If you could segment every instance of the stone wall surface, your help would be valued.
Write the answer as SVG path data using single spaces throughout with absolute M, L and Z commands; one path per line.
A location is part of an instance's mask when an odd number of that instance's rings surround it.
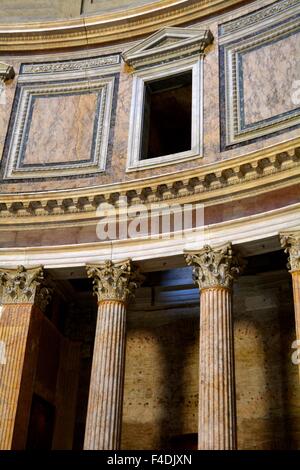
M 34 81 L 45 84 L 58 80 L 65 82 L 64 97 L 52 96 L 53 91 L 46 91 L 41 99 L 36 99 L 33 109 L 27 118 L 30 126 L 23 129 L 21 137 L 25 151 L 21 178 L 5 177 L 5 169 L 14 132 L 20 132 L 13 127 L 19 112 L 20 99 L 14 94 L 17 82 L 21 88 L 32 82 L 33 76 L 29 75 L 27 81 L 20 64 L 32 63 L 43 64 L 51 63 L 59 65 L 60 61 L 76 60 L 76 74 L 82 70 L 81 78 L 75 78 L 80 82 L 86 79 L 83 62 L 86 57 L 97 58 L 105 56 L 113 51 L 118 54 L 130 47 L 130 43 L 66 53 L 29 55 L 3 56 L 0 59 L 13 65 L 17 74 L 14 80 L 6 84 L 3 99 L 5 103 L 0 106 L 0 148 L 2 155 L 1 172 L 2 178 L 0 191 L 3 193 L 57 189 L 77 188 L 133 181 L 137 179 L 157 176 L 189 169 L 193 172 L 205 165 L 246 154 L 299 136 L 299 106 L 296 87 L 300 66 L 296 52 L 299 47 L 299 6 L 298 2 L 279 0 L 273 9 L 269 8 L 270 2 L 253 2 L 229 13 L 214 17 L 200 23 L 195 21 L 193 27 L 209 27 L 214 36 L 214 43 L 207 48 L 204 64 L 204 145 L 203 158 L 135 171 L 126 172 L 130 113 L 132 97 L 133 74 L 128 72 L 128 67 L 123 63 L 115 67 L 113 73 L 116 77 L 110 119 L 105 122 L 110 128 L 105 172 L 92 174 L 77 163 L 89 160 L 91 148 L 91 136 L 97 132 L 95 124 L 94 94 L 79 96 L 67 91 L 68 80 L 76 75 L 69 73 L 68 78 L 59 71 L 52 73 L 50 78 L 49 72 L 36 74 Z M 30 164 L 38 162 L 47 166 L 58 162 L 63 165 L 73 161 L 77 164 L 68 176 L 53 174 L 39 176 L 39 172 L 32 174 Z M 232 60 L 233 54 L 237 54 L 237 75 L 239 82 L 236 108 L 231 109 L 230 97 L 236 88 L 225 61 Z M 109 72 L 98 70 L 96 76 L 102 78 Z M 231 129 L 235 122 L 240 122 L 241 129 Z M 256 8 L 265 5 L 262 16 L 260 9 L 255 17 Z
M 237 436 L 239 449 L 297 449 L 300 445 L 300 404 L 297 366 L 293 365 L 291 359 L 291 345 L 295 337 L 295 331 L 291 284 L 288 272 L 278 272 L 241 277 L 235 285 L 233 303 L 237 413 Z M 170 444 L 196 449 L 197 436 L 198 380 L 199 308 L 195 302 L 198 292 L 194 290 L 194 298 L 184 305 L 165 308 L 158 306 L 142 310 L 140 303 L 134 304 L 128 314 L 128 318 L 122 448 L 127 449 L 169 448 Z M 144 288 L 142 295 L 145 300 L 149 296 Z

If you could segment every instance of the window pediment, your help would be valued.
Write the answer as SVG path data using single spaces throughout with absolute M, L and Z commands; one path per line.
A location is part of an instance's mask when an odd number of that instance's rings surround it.
M 174 27 L 167 27 L 155 33 L 126 51 L 122 55 L 125 62 L 130 66 L 136 69 L 140 69 L 156 65 L 160 63 L 164 63 L 181 58 L 197 55 L 203 53 L 206 47 L 213 42 L 213 35 L 209 29 L 184 28 Z

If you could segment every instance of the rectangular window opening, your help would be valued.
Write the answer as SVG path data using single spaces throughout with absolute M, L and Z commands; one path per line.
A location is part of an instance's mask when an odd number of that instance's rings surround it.
M 192 118 L 192 70 L 162 79 L 146 82 L 145 87 L 142 140 L 141 151 L 141 160 L 149 159 L 174 154 L 191 150 Z

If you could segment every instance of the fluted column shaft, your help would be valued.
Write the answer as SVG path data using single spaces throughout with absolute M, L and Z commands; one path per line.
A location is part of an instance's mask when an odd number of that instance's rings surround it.
M 292 275 L 293 291 L 294 305 L 295 321 L 296 336 L 297 344 L 297 348 L 299 348 L 300 344 L 300 270 L 298 271 L 292 271 L 291 274 Z M 298 370 L 299 384 L 300 382 L 300 364 L 298 364 Z
M 199 379 L 199 405 L 198 448 L 206 450 L 236 449 L 236 430 L 234 372 L 233 341 L 231 302 L 231 292 L 228 288 L 216 287 L 202 289 L 200 300 L 200 324 Z
M 41 308 L 47 304 L 50 294 L 50 289 L 41 286 L 43 276 L 41 267 L 26 270 L 23 266 L 16 269 L 0 270 L 0 281 L 3 287 L 2 296 L 3 305 L 0 317 L 0 344 L 1 348 L 0 379 L 0 450 L 8 450 L 12 449 L 19 450 L 24 449 L 26 445 L 27 431 L 29 422 L 34 380 L 38 356 L 38 347 L 43 316 Z
M 241 271 L 243 264 L 242 260 L 234 254 L 230 243 L 218 248 L 213 248 L 207 245 L 200 250 L 187 252 L 186 257 L 187 263 L 194 266 L 194 279 L 200 290 L 200 328 L 199 351 L 199 406 L 198 429 L 198 450 L 227 450 L 236 449 L 237 445 L 236 432 L 236 420 L 233 339 L 232 308 L 232 286 L 233 280 Z
M 125 351 L 126 319 L 126 309 L 123 302 L 111 300 L 100 302 L 99 305 L 95 339 L 91 377 L 92 377 L 90 388 L 84 447 L 87 449 L 118 449 L 120 444 L 124 373 Z
M 293 291 L 294 305 L 295 318 L 296 338 L 297 341 L 300 341 L 300 231 L 295 231 L 293 232 L 280 234 L 280 238 L 281 244 L 285 251 L 288 255 L 288 262 L 287 266 L 292 276 Z M 299 383 L 300 381 L 300 363 L 299 365 Z
M 94 290 L 98 298 L 98 312 L 92 366 L 85 436 L 84 448 L 94 450 L 116 450 L 120 449 L 122 417 L 125 352 L 126 322 L 126 305 L 131 295 L 142 280 L 142 277 L 133 266 L 130 260 L 118 263 L 107 261 L 102 265 L 87 266 L 88 277 L 93 278 Z
M 296 333 L 296 337 L 300 342 L 300 270 L 298 271 L 294 271 L 290 274 L 292 274 L 293 290 L 294 301 L 295 319 Z M 299 375 L 300 373 L 300 366 L 299 368 Z
M 0 326 L 0 339 L 3 350 L 2 362 L 0 366 L 0 450 L 8 450 L 12 448 L 17 410 L 21 388 L 21 382 L 25 359 L 26 348 L 28 340 L 32 311 L 32 305 L 5 305 L 2 312 Z

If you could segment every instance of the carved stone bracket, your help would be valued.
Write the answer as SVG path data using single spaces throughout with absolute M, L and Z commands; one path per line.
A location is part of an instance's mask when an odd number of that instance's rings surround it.
M 15 269 L 0 268 L 0 283 L 2 287 L 2 304 L 13 304 L 29 303 L 37 305 L 41 310 L 45 309 L 50 300 L 53 289 L 45 285 L 43 269 L 41 266 L 30 268 L 26 268 L 23 266 L 19 266 Z
M 134 266 L 130 260 L 114 263 L 109 260 L 100 265 L 87 265 L 87 276 L 93 279 L 94 288 L 94 292 L 97 296 L 99 302 L 103 301 L 112 300 L 121 301 L 125 303 L 132 297 L 136 288 L 143 282 L 144 278 Z
M 280 240 L 282 248 L 284 248 L 285 253 L 287 253 L 289 257 L 288 260 L 288 268 L 292 271 L 300 271 L 300 230 L 293 232 L 284 234 L 280 234 Z
M 206 245 L 200 251 L 187 251 L 185 255 L 187 264 L 193 266 L 193 275 L 195 283 L 198 284 L 200 290 L 207 288 L 221 287 L 226 288 L 231 288 L 234 279 L 242 272 L 245 262 L 236 254 L 233 251 L 231 243 L 226 244 L 226 245 L 216 248 Z
M 13 67 L 7 64 L 0 62 L 0 81 L 4 82 L 10 79 L 13 79 L 15 75 L 15 72 Z

